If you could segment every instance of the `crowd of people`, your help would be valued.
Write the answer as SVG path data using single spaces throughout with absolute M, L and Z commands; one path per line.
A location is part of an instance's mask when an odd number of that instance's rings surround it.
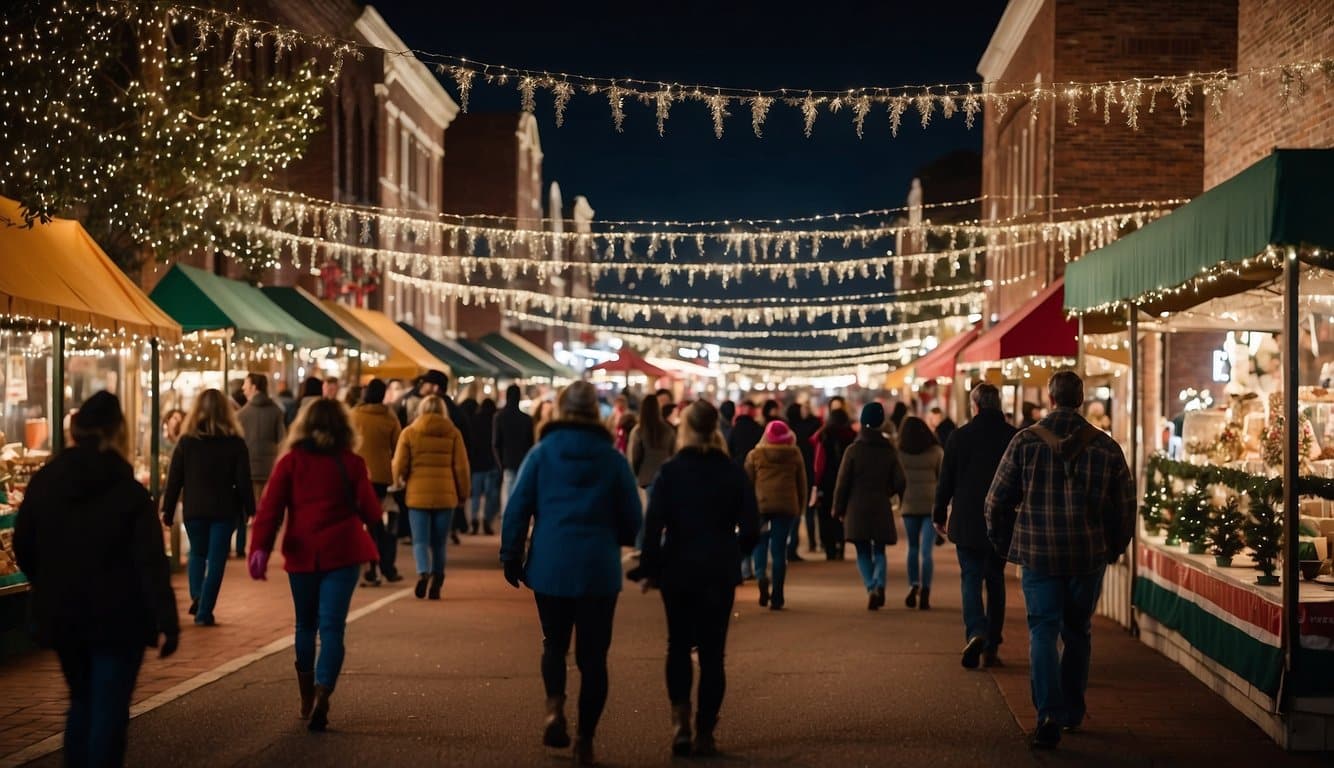
M 839 561 L 851 542 L 870 612 L 886 606 L 887 549 L 906 536 L 905 607 L 930 610 L 935 548 L 952 541 L 961 566 L 965 668 L 1001 665 L 1005 562 L 1021 563 L 1029 620 L 1034 703 L 1040 719 L 1033 746 L 1050 747 L 1082 723 L 1091 620 L 1105 566 L 1121 555 L 1131 538 L 1134 484 L 1117 443 L 1082 418 L 1083 384 L 1073 373 L 1056 373 L 1048 386 L 1054 410 L 1021 431 L 1006 422 L 996 388 L 982 383 L 971 391 L 971 420 L 958 430 L 937 408 L 914 415 L 905 403 L 866 402 L 854 418 L 843 397 L 814 402 L 675 402 L 670 390 L 605 402 L 591 383 L 579 380 L 524 413 L 522 389 L 510 385 L 502 408 L 471 390 L 456 402 L 445 374 L 433 370 L 411 384 L 374 380 L 343 393 L 337 381 L 306 380 L 300 398 L 269 397 L 267 377 L 251 373 L 233 398 L 216 389 L 200 393 L 189 412 L 164 418 L 172 456 L 160 509 L 132 482 L 119 401 L 102 392 L 71 419 L 72 446 L 35 477 L 19 514 L 15 547 L 33 588 L 42 640 L 59 651 L 72 695 L 66 748 L 122 755 L 130 694 L 146 645 L 174 652 L 179 632 L 157 518 L 170 527 L 179 513 L 189 539 L 189 612 L 198 626 L 215 626 L 226 561 L 236 547 L 254 579 L 264 579 L 279 530 L 296 620 L 295 665 L 302 716 L 312 731 L 324 730 L 345 654 L 343 630 L 356 586 L 401 581 L 396 555 L 401 533 L 411 538 L 417 599 L 441 599 L 449 538 L 497 533 L 505 581 L 532 590 L 543 640 L 544 745 L 572 749 L 578 764 L 593 764 L 596 731 L 608 694 L 607 659 L 618 596 L 625 578 L 660 591 L 667 619 L 667 682 L 674 754 L 712 754 L 725 688 L 724 650 L 737 586 L 754 577 L 761 607 L 784 610 L 789 560 L 798 560 L 803 520 L 808 550 Z M 75 592 L 87 562 L 114 562 L 103 605 Z M 568 651 L 573 638 L 581 681 L 573 739 L 565 711 Z M 51 543 L 95 517 L 107 535 L 69 550 Z M 700 687 L 692 704 L 692 651 L 698 651 Z

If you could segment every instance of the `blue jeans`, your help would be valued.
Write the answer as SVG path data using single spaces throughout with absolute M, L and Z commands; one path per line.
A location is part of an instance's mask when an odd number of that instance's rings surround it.
M 502 516 L 503 514 L 503 507 L 507 504 L 515 481 L 517 477 L 517 470 L 506 469 L 502 471 L 500 496 L 502 505 Z
M 931 587 L 933 572 L 933 551 L 935 544 L 935 533 L 931 516 L 904 516 L 903 520 L 907 539 L 907 575 L 910 586 L 927 589 Z
M 484 521 L 489 524 L 499 517 L 501 508 L 500 501 L 500 494 L 501 474 L 499 469 L 471 472 L 471 510 L 470 521 L 476 524 Z M 483 507 L 483 497 L 485 497 L 485 506 Z
M 121 647 L 90 645 L 86 639 L 57 641 L 56 649 L 64 676 L 69 687 L 70 701 L 64 738 L 65 765 L 80 768 L 84 766 L 123 765 L 132 694 L 145 651 L 141 644 L 128 644 Z
M 962 600 L 962 610 L 965 627 L 965 642 L 979 636 L 986 639 L 986 649 L 993 651 L 1001 644 L 1006 602 L 1004 575 L 1005 561 L 991 549 L 975 549 L 959 546 L 956 551 L 961 570 Z M 985 586 L 985 608 L 983 599 Z
M 418 575 L 431 574 L 443 575 L 446 561 L 445 541 L 451 529 L 454 509 L 409 509 L 410 524 L 412 532 L 412 547 Z
M 328 571 L 288 574 L 296 615 L 295 647 L 297 670 L 304 672 L 314 671 L 316 683 L 331 690 L 335 687 L 345 656 L 344 633 L 351 600 L 359 578 L 360 566 L 355 565 Z M 320 649 L 317 661 L 316 654 L 316 635 L 318 631 Z
M 856 541 L 854 544 L 856 551 L 858 569 L 867 590 L 884 589 L 886 582 L 887 563 L 886 558 L 886 545 L 880 542 L 864 541 Z
M 1030 659 L 1032 698 L 1038 713 L 1038 721 L 1054 720 L 1062 725 L 1080 725 L 1085 714 L 1085 699 L 1091 650 L 1091 619 L 1101 593 L 1105 566 L 1100 566 L 1094 573 L 1076 576 L 1047 576 L 1025 568 L 1022 577 L 1030 636 Z M 1064 648 L 1058 651 L 1057 638 Z
M 231 547 L 231 540 L 235 525 L 233 521 L 185 520 L 184 525 L 190 544 L 187 568 L 189 590 L 192 601 L 198 601 L 198 608 L 195 617 L 195 624 L 205 624 L 213 621 L 213 614 Z
M 774 516 L 769 518 L 769 532 L 761 534 L 753 554 L 755 575 L 763 579 L 768 569 L 768 561 L 772 555 L 771 595 L 773 600 L 781 605 L 784 601 L 784 585 L 787 562 L 787 542 L 792 528 L 796 523 L 796 519 L 783 516 Z

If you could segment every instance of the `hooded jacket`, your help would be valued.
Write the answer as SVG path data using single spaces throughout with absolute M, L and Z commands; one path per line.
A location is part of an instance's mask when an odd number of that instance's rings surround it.
M 728 446 L 729 454 L 738 465 L 743 466 L 747 456 L 759 443 L 763 436 L 764 428 L 749 415 L 738 415 L 728 438 Z
M 353 408 L 349 417 L 351 424 L 360 437 L 360 443 L 356 452 L 366 463 L 372 484 L 392 485 L 394 480 L 392 461 L 402 429 L 397 418 L 386 405 L 365 403 Z
M 864 429 L 845 451 L 837 475 L 833 504 L 833 515 L 844 519 L 846 541 L 871 541 L 891 545 L 898 541 L 891 503 L 892 496 L 904 494 L 906 480 L 897 449 L 879 429 Z
M 972 420 L 954 432 L 946 444 L 934 505 L 934 521 L 943 526 L 948 522 L 948 536 L 957 546 L 984 552 L 991 551 L 984 512 L 987 494 L 1006 449 L 1017 432 L 999 409 L 982 409 Z
M 803 456 L 793 443 L 773 444 L 765 440 L 749 453 L 744 464 L 746 473 L 754 488 L 760 514 L 784 517 L 799 517 L 805 509 L 808 491 Z
M 900 513 L 903 517 L 920 517 L 932 515 L 937 486 L 943 457 L 943 450 L 940 446 L 932 444 L 922 453 L 914 454 L 899 450 L 898 455 L 906 480 Z
M 30 580 L 32 613 L 39 643 L 47 646 L 67 640 L 86 640 L 113 646 L 156 646 L 159 634 L 179 634 L 179 622 L 160 525 L 149 493 L 134 479 L 132 467 L 118 454 L 76 447 L 61 452 L 32 478 L 15 522 L 14 547 L 19 566 Z
M 493 448 L 497 464 L 504 470 L 517 471 L 534 444 L 534 427 L 532 418 L 520 410 L 519 404 L 521 395 L 518 391 L 508 392 L 505 406 L 495 414 L 492 427 Z
M 471 472 L 466 445 L 459 429 L 441 414 L 428 413 L 419 417 L 401 433 L 393 461 L 393 477 L 406 480 L 406 504 L 411 509 L 454 509 L 462 505 L 471 495 Z
M 610 435 L 600 423 L 556 421 L 543 427 L 541 438 L 518 472 L 504 513 L 500 556 L 501 562 L 525 562 L 525 582 L 535 593 L 559 597 L 618 594 L 622 586 L 621 546 L 632 546 L 642 524 L 642 510 L 636 481 L 627 462 L 616 452 Z M 525 556 L 531 524 L 531 545 Z
M 237 412 L 237 418 L 242 427 L 249 456 L 252 481 L 258 485 L 266 482 L 278 457 L 281 445 L 286 435 L 284 410 L 265 393 L 259 391 Z
M 382 509 L 372 487 L 364 461 L 350 450 L 333 453 L 317 449 L 311 441 L 303 441 L 280 458 L 265 489 L 252 530 L 251 551 L 272 552 L 280 526 L 287 520 L 282 545 L 285 570 L 291 573 L 323 572 L 379 560 L 378 548 L 365 527 L 381 522 Z

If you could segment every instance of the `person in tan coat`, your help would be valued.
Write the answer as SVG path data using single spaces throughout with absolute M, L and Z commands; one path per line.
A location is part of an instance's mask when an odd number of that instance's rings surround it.
M 370 381 L 363 391 L 362 400 L 350 413 L 350 422 L 359 437 L 359 446 L 356 452 L 366 462 L 372 486 L 382 505 L 394 478 L 392 460 L 402 430 L 397 417 L 384 402 L 388 385 L 379 378 Z M 381 583 L 377 573 L 377 565 L 384 578 L 392 583 L 403 580 L 396 567 L 398 518 L 399 512 L 396 505 L 392 505 L 387 521 L 371 532 L 380 553 L 379 561 L 370 565 L 365 575 L 365 584 L 376 587 Z
M 445 539 L 451 530 L 453 513 L 471 493 L 471 471 L 462 433 L 448 418 L 446 404 L 440 396 L 430 395 L 420 402 L 416 419 L 401 433 L 392 463 L 393 476 L 407 483 L 405 493 L 413 539 L 413 550 L 419 578 L 415 591 L 416 597 L 438 600 L 444 578 L 445 556 Z
M 785 604 L 784 587 L 786 568 L 786 543 L 806 504 L 808 491 L 804 460 L 795 443 L 795 436 L 784 422 L 777 420 L 769 423 L 759 444 L 746 457 L 744 467 L 754 489 L 761 518 L 770 530 L 762 534 L 753 554 L 755 574 L 758 578 L 759 604 L 774 610 L 782 610 Z M 772 581 L 765 577 L 767 561 L 771 554 L 773 562 Z

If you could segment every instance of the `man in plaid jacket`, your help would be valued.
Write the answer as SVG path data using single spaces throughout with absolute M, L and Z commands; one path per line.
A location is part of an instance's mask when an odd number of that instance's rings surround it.
M 1088 423 L 1077 411 L 1084 403 L 1083 381 L 1073 372 L 1059 372 L 1052 377 L 1047 388 L 1055 410 L 1036 425 L 1019 432 L 1007 448 L 992 483 L 985 506 L 989 539 L 1004 558 L 1022 566 L 1022 582 L 1029 624 L 1032 691 L 1039 724 L 1032 743 L 1037 748 L 1053 748 L 1059 743 L 1062 730 L 1075 731 L 1083 721 L 1090 652 L 1091 619 L 1100 595 L 1105 568 L 1124 554 L 1134 530 L 1135 482 L 1118 443 Z M 1058 635 L 1065 648 L 1058 651 Z

